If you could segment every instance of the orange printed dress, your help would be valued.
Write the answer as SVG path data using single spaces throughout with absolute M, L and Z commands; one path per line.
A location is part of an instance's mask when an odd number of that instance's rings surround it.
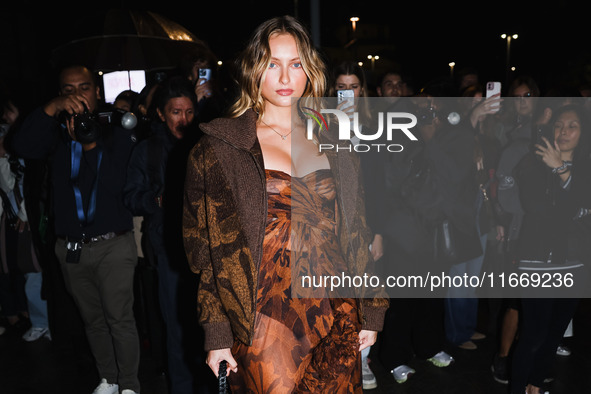
M 256 313 L 252 346 L 237 341 L 231 351 L 238 363 L 238 373 L 231 373 L 229 377 L 232 393 L 362 393 L 358 336 L 360 328 L 355 300 L 338 298 L 295 298 L 291 296 L 292 282 L 292 255 L 303 261 L 303 270 L 308 271 L 311 266 L 322 266 L 322 261 L 330 261 L 332 266 L 343 267 L 343 262 L 335 231 L 335 209 L 336 187 L 330 170 L 319 170 L 300 178 L 292 177 L 281 171 L 267 170 L 268 213 L 262 258 L 259 273 Z M 292 212 L 292 207 L 298 206 L 297 218 Z M 291 250 L 294 245 L 298 250 L 297 255 Z

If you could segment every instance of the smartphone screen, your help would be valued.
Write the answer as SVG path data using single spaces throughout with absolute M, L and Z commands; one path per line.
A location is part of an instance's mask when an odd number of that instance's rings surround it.
M 354 94 L 353 90 L 349 89 L 344 89 L 346 90 L 337 90 L 337 103 L 339 104 L 346 100 L 347 101 L 349 101 L 351 105 L 353 104 Z
M 211 69 L 199 69 L 198 74 L 198 78 L 200 79 L 204 79 L 204 81 L 201 81 L 201 84 L 205 83 L 207 81 L 211 78 Z
M 492 82 L 487 82 L 486 87 L 486 98 L 488 98 L 501 93 L 501 84 L 500 82 L 490 81 Z M 500 106 L 500 102 L 496 102 L 498 103 L 494 103 L 494 107 L 496 107 L 496 111 L 495 112 L 499 110 Z

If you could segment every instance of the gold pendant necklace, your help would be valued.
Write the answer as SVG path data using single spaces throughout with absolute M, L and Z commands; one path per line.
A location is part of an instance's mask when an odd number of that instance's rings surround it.
M 271 129 L 272 130 L 282 138 L 282 140 L 284 140 L 292 133 L 295 128 L 293 129 L 288 133 L 284 135 L 280 133 L 272 127 L 265 122 L 263 121 L 265 120 L 261 119 L 261 122 Z

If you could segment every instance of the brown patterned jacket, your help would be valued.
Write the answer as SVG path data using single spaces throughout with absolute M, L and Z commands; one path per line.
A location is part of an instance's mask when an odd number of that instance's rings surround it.
M 251 345 L 256 307 L 257 283 L 267 216 L 267 194 L 263 158 L 256 134 L 256 114 L 250 110 L 238 118 L 220 118 L 200 126 L 205 134 L 192 151 L 188 163 L 185 193 L 183 228 L 185 248 L 191 269 L 201 275 L 198 293 L 199 318 L 205 332 L 205 350 L 231 348 L 236 339 Z M 363 201 L 358 178 L 350 174 L 358 174 L 358 162 L 350 159 L 357 155 L 337 154 L 327 156 L 337 185 L 339 211 L 337 215 L 337 228 L 342 251 L 352 272 L 362 275 L 371 258 L 368 247 L 371 235 L 365 223 Z M 360 304 L 360 320 L 364 329 L 381 331 L 388 300 L 382 297 L 363 298 Z M 343 182 L 339 174 L 343 174 L 348 182 Z

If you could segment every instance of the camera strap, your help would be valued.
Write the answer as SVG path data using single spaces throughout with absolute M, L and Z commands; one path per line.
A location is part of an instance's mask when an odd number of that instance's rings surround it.
M 83 151 L 82 144 L 76 141 L 71 141 L 71 170 L 70 179 L 74 192 L 78 219 L 81 225 L 86 225 L 93 222 L 96 210 L 96 197 L 98 186 L 99 171 L 102 159 L 102 150 L 99 149 L 98 153 L 96 174 L 88 205 L 87 212 L 84 211 L 81 192 L 78 186 L 78 181 Z

